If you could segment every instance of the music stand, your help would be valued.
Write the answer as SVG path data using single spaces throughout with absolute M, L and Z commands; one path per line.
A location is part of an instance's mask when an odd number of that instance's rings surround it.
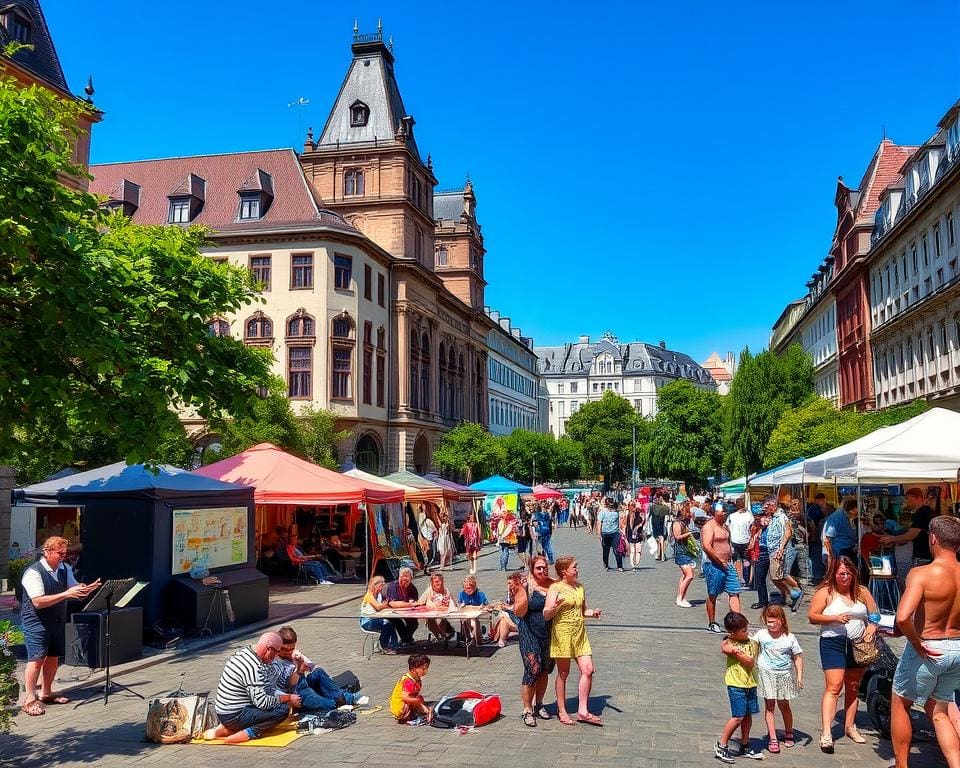
M 102 698 L 105 707 L 107 705 L 110 693 L 115 689 L 119 689 L 127 694 L 144 700 L 144 696 L 124 685 L 111 682 L 111 658 L 112 654 L 111 639 L 111 618 L 112 608 L 126 596 L 137 583 L 134 578 L 107 580 L 85 607 L 83 611 L 105 613 L 105 628 L 104 641 L 105 649 L 101 649 L 105 656 L 105 682 L 103 686 L 90 696 L 76 704 L 74 708 Z

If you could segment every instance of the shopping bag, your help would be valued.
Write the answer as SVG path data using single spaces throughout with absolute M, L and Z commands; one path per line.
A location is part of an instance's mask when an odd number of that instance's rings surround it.
M 146 736 L 148 741 L 161 744 L 184 743 L 201 736 L 206 723 L 208 703 L 208 693 L 189 695 L 171 695 L 154 699 L 149 701 L 146 722 Z
M 653 537 L 649 537 L 647 540 L 647 547 L 650 554 L 654 556 L 658 555 L 658 544 L 657 540 Z

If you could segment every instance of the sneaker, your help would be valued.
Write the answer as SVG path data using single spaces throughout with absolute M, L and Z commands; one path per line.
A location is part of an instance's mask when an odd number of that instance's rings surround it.
M 744 746 L 740 747 L 739 756 L 755 760 L 763 760 L 764 756 L 762 752 L 752 748 Z
M 715 758 L 725 763 L 732 764 L 736 762 L 734 757 L 730 753 L 728 746 L 723 746 L 717 741 L 714 752 Z
M 683 600 L 678 597 L 676 600 L 676 606 L 683 608 L 691 608 L 694 606 L 690 602 L 684 599 Z
M 618 566 L 617 571 L 623 573 L 624 571 L 625 570 L 621 567 L 619 567 Z
M 317 583 L 320 585 L 327 586 L 332 585 L 335 583 L 334 582 L 327 580 L 321 580 Z
M 708 625 L 707 630 L 712 633 L 719 634 L 725 634 L 724 630 L 720 627 L 718 623 L 713 622 Z
M 406 722 L 405 725 L 412 726 L 423 726 L 427 725 L 427 720 L 425 716 L 420 716 Z

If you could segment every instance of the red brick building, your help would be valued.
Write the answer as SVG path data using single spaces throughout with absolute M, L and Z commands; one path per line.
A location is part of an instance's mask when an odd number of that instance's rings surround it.
M 838 216 L 830 254 L 834 261 L 834 276 L 831 288 L 836 298 L 840 396 L 840 406 L 864 410 L 875 408 L 872 354 L 870 349 L 869 280 L 866 259 L 881 193 L 899 178 L 901 168 L 918 147 L 899 146 L 885 138 L 880 144 L 857 188 L 848 188 L 839 177 L 835 200 Z

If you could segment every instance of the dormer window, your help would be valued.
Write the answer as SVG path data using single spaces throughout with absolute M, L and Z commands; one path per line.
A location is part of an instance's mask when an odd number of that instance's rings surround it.
M 125 217 L 132 217 L 139 207 L 141 189 L 139 185 L 124 178 L 109 200 L 105 203 L 105 207 L 111 211 L 121 211 Z
M 192 222 L 201 211 L 204 204 L 206 183 L 204 179 L 191 172 L 180 185 L 168 195 L 169 204 L 168 215 L 168 223 L 186 224 Z
M 367 125 L 370 111 L 368 106 L 364 102 L 357 100 L 350 107 L 350 123 L 351 127 L 362 127 Z
M 11 39 L 19 43 L 28 44 L 31 42 L 32 34 L 32 23 L 28 17 L 16 9 L 9 9 L 3 16 L 3 22 Z
M 271 175 L 258 167 L 251 176 L 246 179 L 237 192 L 239 197 L 238 221 L 254 221 L 263 218 L 266 214 L 273 200 L 273 187 Z
M 191 219 L 190 212 L 190 197 L 177 197 L 169 199 L 169 208 L 168 223 L 189 223 Z

